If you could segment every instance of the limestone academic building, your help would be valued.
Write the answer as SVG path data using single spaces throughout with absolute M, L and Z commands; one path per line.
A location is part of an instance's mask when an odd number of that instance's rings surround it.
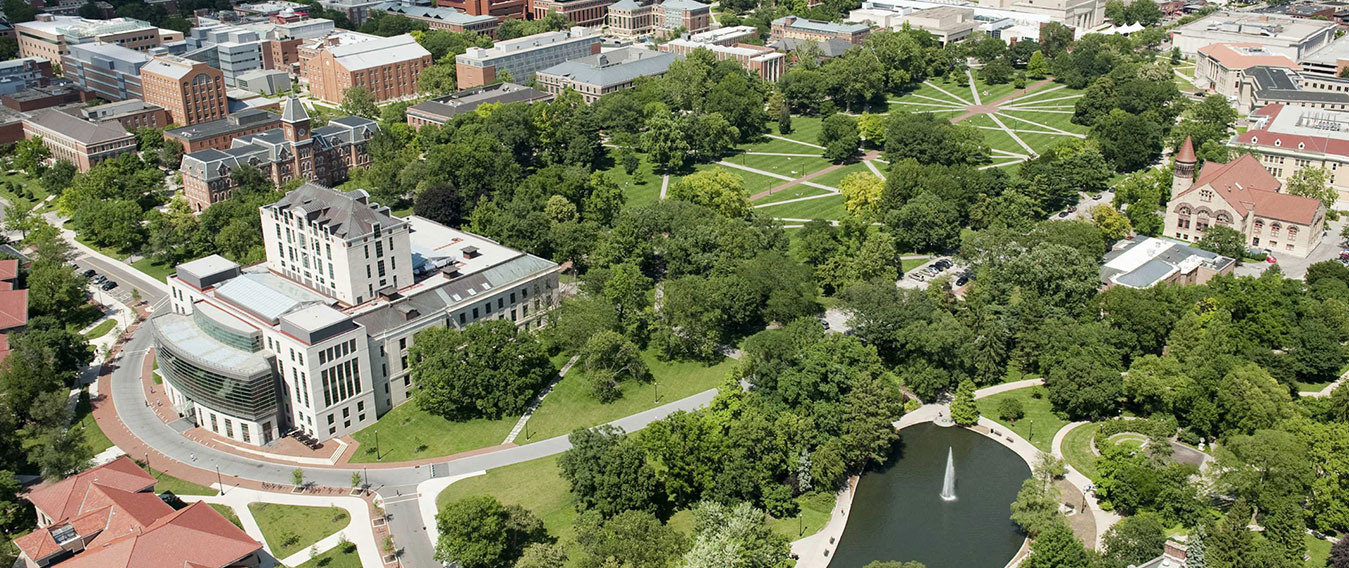
M 266 445 L 295 429 L 319 441 L 359 431 L 408 398 L 416 386 L 409 371 L 408 352 L 419 330 L 444 326 L 457 328 L 485 320 L 509 320 L 522 329 L 538 329 L 558 300 L 558 264 L 416 216 L 398 218 L 359 189 L 345 193 L 309 182 L 259 210 L 267 261 L 247 268 L 216 255 L 182 264 L 168 277 L 172 306 L 152 319 L 154 345 L 166 392 L 178 413 L 219 436 L 249 445 Z

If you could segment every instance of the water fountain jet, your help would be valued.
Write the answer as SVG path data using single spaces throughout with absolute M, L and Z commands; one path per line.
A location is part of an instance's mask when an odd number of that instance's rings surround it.
M 955 474 L 952 449 L 948 447 L 948 455 L 943 486 L 940 496 L 944 501 L 952 501 L 956 500 L 955 489 Z

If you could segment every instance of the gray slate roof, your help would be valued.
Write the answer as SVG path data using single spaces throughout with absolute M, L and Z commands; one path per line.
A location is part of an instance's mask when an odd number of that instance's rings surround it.
M 641 47 L 629 47 L 621 49 L 564 62 L 540 71 L 540 74 L 568 77 L 572 80 L 582 84 L 604 87 L 626 83 L 640 77 L 662 75 L 676 59 L 674 54 L 649 50 Z
M 344 192 L 312 183 L 306 183 L 286 194 L 282 199 L 266 207 L 283 211 L 290 210 L 297 214 L 304 213 L 311 222 L 326 226 L 333 235 L 348 239 L 362 236 L 371 232 L 377 223 L 384 228 L 397 226 L 406 222 L 391 215 L 388 209 L 369 202 L 367 193 L 363 190 Z
M 120 122 L 113 120 L 101 122 L 88 121 L 56 109 L 49 109 L 36 112 L 30 116 L 28 120 L 43 127 L 63 134 L 86 145 L 98 144 L 127 138 L 131 135 Z

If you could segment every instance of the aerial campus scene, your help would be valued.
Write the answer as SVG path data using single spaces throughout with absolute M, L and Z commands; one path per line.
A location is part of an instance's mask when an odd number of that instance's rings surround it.
M 446 0 L 2 0 L 0 14 L 0 565 L 25 568 L 1349 568 L 1349 122 L 1349 6 L 1334 0 Z

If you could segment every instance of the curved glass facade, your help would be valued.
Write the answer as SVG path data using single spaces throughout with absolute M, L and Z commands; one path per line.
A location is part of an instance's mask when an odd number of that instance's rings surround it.
M 174 348 L 156 336 L 155 345 L 161 372 L 170 384 L 194 402 L 222 413 L 249 420 L 260 420 L 276 413 L 278 401 L 275 375 L 270 372 L 250 377 L 230 376 L 194 363 L 176 352 Z
M 249 352 L 256 352 L 262 349 L 262 339 L 260 334 L 256 332 L 248 335 L 238 333 L 216 324 L 212 319 L 204 315 L 204 310 L 198 309 L 193 311 L 193 319 L 199 328 L 209 336 L 226 345 Z

